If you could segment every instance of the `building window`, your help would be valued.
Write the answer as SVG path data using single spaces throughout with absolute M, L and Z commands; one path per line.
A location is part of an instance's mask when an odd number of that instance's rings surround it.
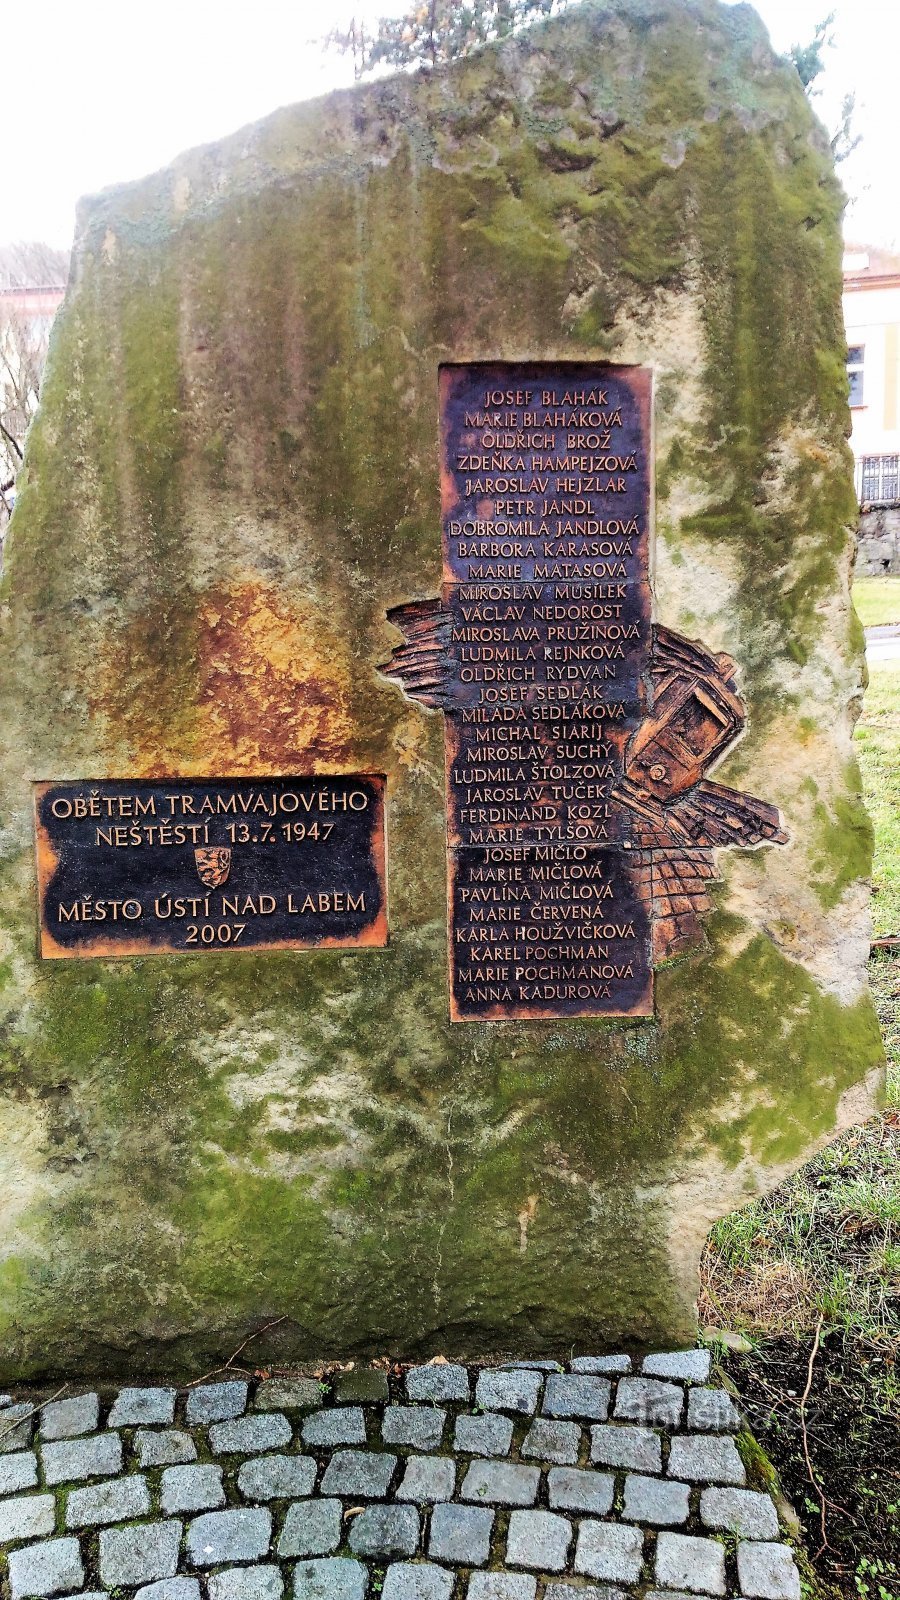
M 864 505 L 894 504 L 900 500 L 900 455 L 864 456 L 857 469 L 857 489 L 860 503 Z
M 849 384 L 849 404 L 851 408 L 863 406 L 864 345 L 855 345 L 848 348 L 847 363 L 847 372 Z

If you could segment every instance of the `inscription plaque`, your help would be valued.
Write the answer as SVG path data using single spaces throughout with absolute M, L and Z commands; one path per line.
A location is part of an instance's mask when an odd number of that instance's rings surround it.
M 384 670 L 416 698 L 446 713 L 450 1013 L 453 1020 L 651 1015 L 654 963 L 699 941 L 716 845 L 785 841 L 775 808 L 704 780 L 704 773 L 742 731 L 744 718 L 732 661 L 651 622 L 652 374 L 646 369 L 615 365 L 521 363 L 442 366 L 440 388 L 443 581 L 439 598 L 396 607 L 387 615 L 405 636 Z
M 384 777 L 370 774 L 345 776 L 37 783 L 34 787 L 40 915 L 40 944 L 43 957 L 108 957 L 175 952 L 377 946 L 387 943 L 384 829 Z

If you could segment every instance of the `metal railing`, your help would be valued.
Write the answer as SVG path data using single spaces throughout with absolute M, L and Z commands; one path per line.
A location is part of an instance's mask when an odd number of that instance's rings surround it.
M 860 506 L 892 505 L 900 502 L 900 454 L 863 456 L 856 462 L 854 475 L 856 491 Z

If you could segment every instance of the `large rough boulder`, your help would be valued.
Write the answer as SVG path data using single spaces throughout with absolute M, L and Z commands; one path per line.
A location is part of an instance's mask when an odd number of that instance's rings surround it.
M 443 71 L 401 76 L 286 110 L 145 180 L 87 201 L 4 571 L 0 678 L 2 746 L 2 1035 L 0 1343 L 3 1371 L 196 1368 L 278 1318 L 253 1355 L 523 1351 L 691 1337 L 698 1254 L 712 1221 L 794 1168 L 837 1129 L 874 1108 L 882 1050 L 865 980 L 870 839 L 850 739 L 861 696 L 862 641 L 848 595 L 853 513 L 840 309 L 840 188 L 795 71 L 776 58 L 753 11 L 708 0 L 616 0 L 585 7 Z M 398 642 L 387 609 L 437 592 L 440 575 L 436 368 L 441 361 L 566 358 L 648 364 L 656 370 L 656 618 L 734 659 L 749 718 L 746 736 L 717 775 L 778 804 L 789 846 L 726 854 L 708 948 L 656 974 L 656 1017 L 634 1022 L 448 1022 L 442 721 L 377 673 Z M 32 779 L 352 772 L 387 773 L 391 940 L 387 949 L 45 962 L 37 959 Z

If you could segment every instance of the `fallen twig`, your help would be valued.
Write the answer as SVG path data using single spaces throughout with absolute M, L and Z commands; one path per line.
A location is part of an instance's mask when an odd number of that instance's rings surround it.
M 66 1382 L 47 1400 L 34 1405 L 31 1409 L 22 1415 L 18 1416 L 10 1426 L 0 1432 L 0 1441 L 14 1433 L 21 1424 L 36 1415 L 46 1405 L 57 1399 L 65 1392 L 69 1386 Z
M 248 1376 L 252 1375 L 248 1369 L 234 1367 L 234 1362 L 248 1344 L 272 1328 L 287 1320 L 284 1314 L 247 1336 L 223 1364 L 200 1377 L 190 1381 L 187 1386 L 188 1388 L 197 1386 L 220 1373 L 232 1370 L 237 1370 L 244 1373 Z

